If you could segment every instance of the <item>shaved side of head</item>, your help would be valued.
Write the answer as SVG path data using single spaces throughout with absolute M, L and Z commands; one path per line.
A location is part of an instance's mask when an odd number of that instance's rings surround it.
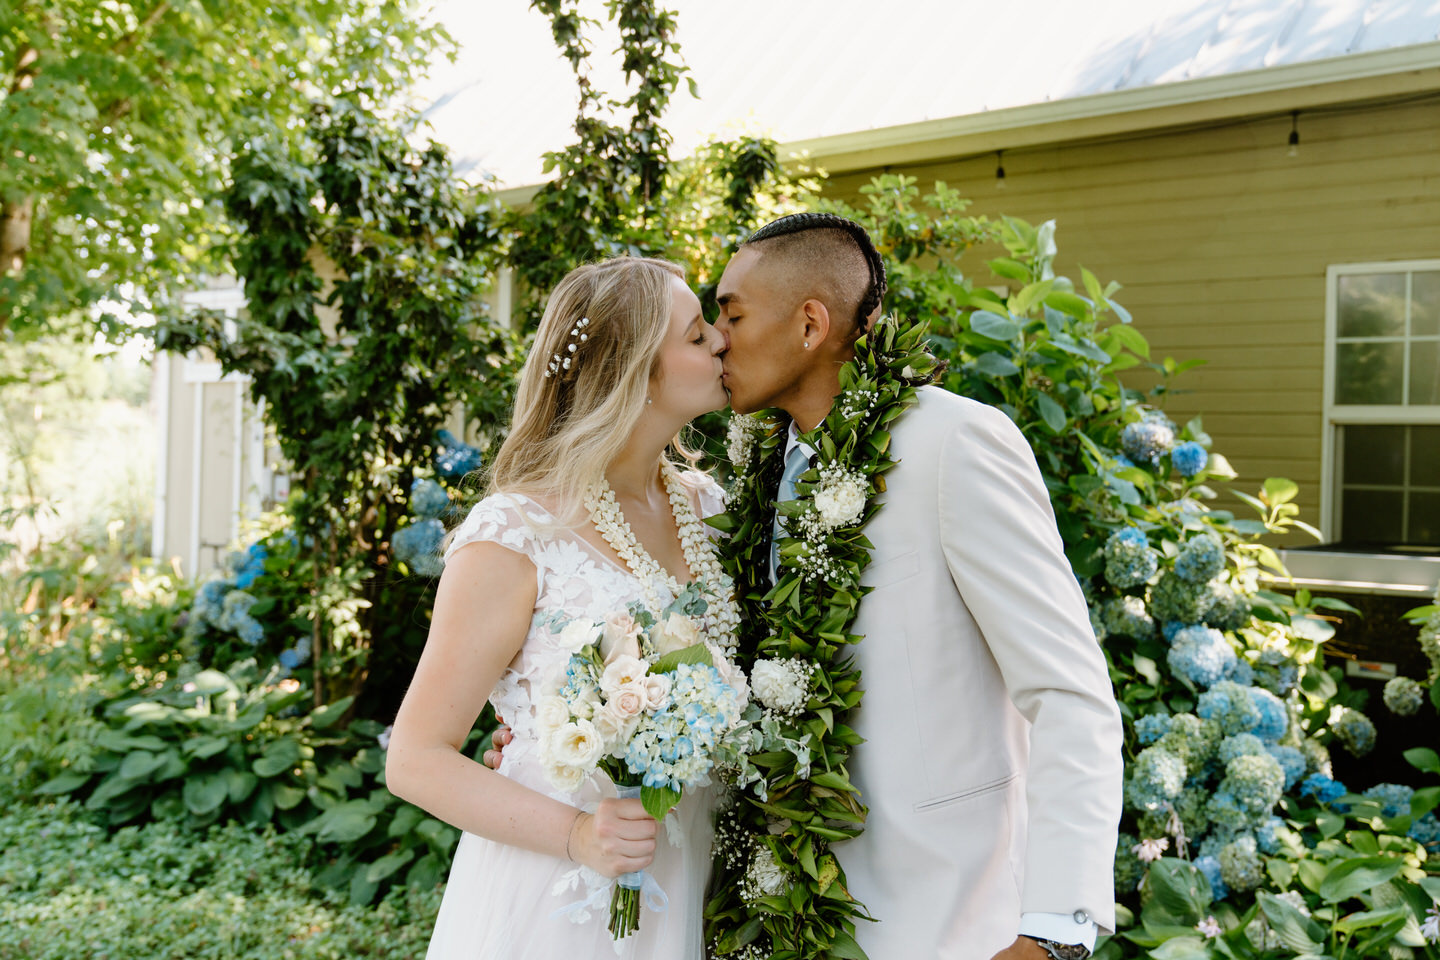
M 857 223 L 831 214 L 804 213 L 785 216 L 758 229 L 741 247 L 759 254 L 759 275 L 790 311 L 811 298 L 824 304 L 831 318 L 852 338 L 866 331 L 871 316 L 878 311 L 886 289 L 884 265 L 864 229 Z

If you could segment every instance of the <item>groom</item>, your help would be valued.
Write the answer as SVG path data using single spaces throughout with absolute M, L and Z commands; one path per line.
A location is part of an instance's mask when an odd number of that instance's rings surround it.
M 1043 482 L 1026 439 L 1003 412 L 934 387 L 921 387 L 918 402 L 890 427 L 895 468 L 886 474 L 880 510 L 863 531 L 874 548 L 862 582 L 871 588 L 850 631 L 865 638 L 855 648 L 865 695 L 848 722 L 866 741 L 852 752 L 848 773 L 870 810 L 862 836 L 836 845 L 850 892 L 879 922 L 857 924 L 856 939 L 871 959 L 1084 960 L 1099 933 L 1114 931 L 1112 868 L 1121 806 L 1122 728 L 1103 656 L 1093 636 L 1084 599 L 1066 560 Z M 718 285 L 718 331 L 725 337 L 724 380 L 736 413 L 780 407 L 793 421 L 783 454 L 815 455 L 797 437 L 823 422 L 840 390 L 838 372 L 878 313 L 886 284 L 881 259 L 860 225 L 831 215 L 798 214 L 765 225 L 731 259 Z
M 848 772 L 870 810 L 862 836 L 836 845 L 853 894 L 879 922 L 858 924 L 856 939 L 872 960 L 908 958 L 1075 960 L 1089 956 L 1098 932 L 1114 931 L 1112 864 L 1121 809 L 1122 727 L 1104 659 L 1091 630 L 1085 601 L 1064 554 L 1045 487 L 1028 442 L 1002 411 L 933 387 L 921 387 L 918 401 L 891 428 L 894 469 L 886 475 L 881 509 L 863 531 L 874 547 L 862 582 L 871 588 L 850 631 L 865 638 L 855 649 L 865 696 L 849 722 L 866 741 L 852 753 Z M 884 264 L 860 225 L 831 215 L 797 213 L 758 229 L 729 262 L 717 288 L 725 383 L 736 413 L 779 407 L 792 418 L 784 459 L 796 448 L 813 457 L 797 436 L 821 424 L 840 390 L 839 369 L 853 357 L 853 343 L 877 317 L 885 288 Z

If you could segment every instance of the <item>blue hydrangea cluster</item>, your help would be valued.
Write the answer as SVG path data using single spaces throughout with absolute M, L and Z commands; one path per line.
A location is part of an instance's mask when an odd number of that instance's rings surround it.
M 1248 624 L 1251 619 L 1251 608 L 1248 600 L 1229 586 L 1212 580 L 1208 586 L 1210 599 L 1203 618 L 1205 623 L 1223 631 L 1236 630 Z
M 1261 755 L 1267 752 L 1264 744 L 1259 737 L 1249 733 L 1241 733 L 1224 738 L 1221 743 L 1219 751 L 1219 760 L 1223 765 L 1227 765 L 1233 760 L 1241 756 L 1252 755 Z
M 712 767 L 717 743 L 737 720 L 743 708 L 738 692 L 723 680 L 717 670 L 709 664 L 680 665 L 673 674 L 670 701 L 664 709 L 647 716 L 629 742 L 624 759 L 628 770 L 640 778 L 646 787 L 667 787 L 680 791 L 703 782 Z
M 1176 621 L 1188 624 L 1201 623 L 1216 599 L 1208 583 L 1193 583 L 1172 572 L 1165 572 L 1151 589 L 1149 611 L 1154 618 L 1161 622 Z
M 423 519 L 438 519 L 450 505 L 449 495 L 439 483 L 429 479 L 418 479 L 411 485 L 410 504 L 413 514 Z
M 1261 665 L 1253 669 L 1254 683 L 1282 697 L 1286 695 L 1293 690 L 1298 682 L 1298 667 L 1291 663 L 1287 663 L 1277 666 Z
M 1414 821 L 1408 833 L 1409 837 L 1424 845 L 1431 854 L 1440 853 L 1440 818 L 1432 811 Z
M 483 461 L 479 450 L 461 441 L 448 430 L 440 430 L 437 435 L 438 442 L 434 461 L 437 472 L 446 480 L 458 480 L 479 469 Z
M 1188 770 L 1197 773 L 1202 771 L 1216 755 L 1222 735 L 1219 725 L 1212 721 L 1202 719 L 1191 713 L 1183 713 L 1172 716 L 1169 730 L 1157 741 L 1157 746 L 1173 754 L 1184 762 Z
M 1192 583 L 1203 584 L 1208 583 L 1225 568 L 1225 556 L 1223 546 L 1218 538 L 1209 534 L 1202 534 L 1187 541 L 1175 560 L 1175 573 L 1182 579 Z
M 1112 598 L 1105 604 L 1102 613 L 1102 623 L 1109 634 L 1141 640 L 1154 636 L 1156 629 L 1155 622 L 1148 613 L 1144 602 L 1141 598 L 1134 596 L 1122 596 Z
M 1382 783 L 1365 790 L 1362 796 L 1382 805 L 1382 817 L 1393 818 L 1409 813 L 1410 804 L 1415 792 L 1413 788 L 1405 785 L 1390 783 Z
M 1175 441 L 1175 426 L 1169 419 L 1158 413 L 1153 413 L 1140 420 L 1130 423 L 1122 430 L 1121 441 L 1125 454 L 1138 464 L 1142 462 L 1157 465 L 1161 457 L 1171 450 Z
M 1289 716 L 1285 704 L 1273 693 L 1263 688 L 1250 686 L 1248 691 L 1260 714 L 1260 719 L 1252 730 L 1254 734 L 1267 743 L 1275 743 L 1285 736 L 1289 725 Z
M 1106 543 L 1104 550 L 1106 560 L 1105 578 L 1114 587 L 1121 590 L 1144 583 L 1158 571 L 1159 555 L 1151 548 L 1143 531 L 1132 526 L 1112 533 Z
M 1197 688 L 1207 688 L 1221 681 L 1234 671 L 1236 664 L 1235 652 L 1222 633 L 1211 628 L 1200 626 L 1191 626 L 1178 631 L 1167 655 L 1167 662 L 1171 670 Z
M 1256 826 L 1267 817 L 1283 794 L 1285 775 L 1278 762 L 1267 753 L 1240 755 L 1225 765 L 1226 772 L 1216 796 L 1228 793 L 1247 817 L 1245 826 Z
M 234 589 L 225 594 L 222 606 L 222 612 L 217 624 L 221 629 L 235 633 L 244 642 L 252 646 L 258 645 L 264 638 L 263 626 L 250 614 L 250 610 L 258 600 L 254 596 L 240 589 Z
M 1331 727 L 1337 738 L 1351 754 L 1358 757 L 1369 753 L 1374 748 L 1376 737 L 1376 729 L 1372 721 L 1359 711 L 1346 707 L 1341 710 L 1339 717 L 1331 722 Z
M 1349 792 L 1345 785 L 1322 773 L 1317 772 L 1306 777 L 1300 786 L 1300 795 L 1313 797 L 1321 803 L 1330 804 L 1342 796 Z
M 233 583 L 238 589 L 248 590 L 265 571 L 264 565 L 269 553 L 264 543 L 256 542 L 245 550 L 232 553 L 227 561 L 233 572 Z
M 1141 751 L 1131 765 L 1130 776 L 1127 785 L 1128 799 L 1134 808 L 1141 811 L 1154 811 L 1160 809 L 1180 795 L 1186 779 L 1186 766 L 1183 761 L 1162 747 L 1154 746 Z
M 1273 744 L 1266 745 L 1267 752 L 1280 764 L 1285 776 L 1284 790 L 1288 791 L 1294 787 L 1305 774 L 1307 766 L 1305 757 L 1301 750 L 1293 746 Z
M 1397 715 L 1408 716 L 1416 714 L 1424 704 L 1424 688 L 1416 681 L 1408 677 L 1398 676 L 1387 681 L 1383 691 L 1383 701 L 1387 708 Z
M 1256 829 L 1255 836 L 1257 845 L 1260 851 L 1268 855 L 1273 855 L 1279 852 L 1281 845 L 1281 839 L 1282 835 L 1289 832 L 1282 820 L 1277 817 L 1270 817 Z
M 1223 878 L 1220 863 L 1217 857 L 1208 855 L 1199 857 L 1194 861 L 1194 865 L 1206 878 L 1210 885 L 1213 896 L 1217 900 L 1222 900 L 1228 897 L 1230 891 Z
M 1202 445 L 1194 441 L 1187 441 L 1175 445 L 1171 452 L 1171 463 L 1180 474 L 1185 477 L 1192 477 L 1202 472 L 1206 468 L 1208 461 L 1208 453 Z
M 307 636 L 297 641 L 294 647 L 282 651 L 278 656 L 278 660 L 281 666 L 287 671 L 293 670 L 309 662 L 311 655 L 311 639 Z
M 392 536 L 392 548 L 397 558 L 403 561 L 415 573 L 421 576 L 439 576 L 443 569 L 443 562 L 440 555 L 440 549 L 445 533 L 444 525 L 440 520 L 432 518 L 417 521 L 398 531 Z
M 1260 723 L 1260 711 L 1250 693 L 1250 689 L 1235 682 L 1222 680 L 1200 696 L 1197 704 L 1196 713 L 1202 718 L 1216 721 L 1225 735 L 1232 735 L 1251 731 Z
M 1135 726 L 1135 732 L 1140 743 L 1147 746 L 1156 742 L 1169 732 L 1171 725 L 1171 717 L 1163 714 L 1150 714 L 1140 717 Z
M 1263 881 L 1265 875 L 1263 865 L 1258 853 L 1256 838 L 1249 836 L 1240 836 L 1224 847 L 1218 857 L 1222 879 L 1231 890 L 1246 891 L 1256 889 Z

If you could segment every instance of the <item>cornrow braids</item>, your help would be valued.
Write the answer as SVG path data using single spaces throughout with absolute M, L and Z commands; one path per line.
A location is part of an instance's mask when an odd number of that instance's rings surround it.
M 815 229 L 833 229 L 842 231 L 852 239 L 864 257 L 869 269 L 870 281 L 857 309 L 856 324 L 862 332 L 867 329 L 868 319 L 879 307 L 888 289 L 884 263 L 864 228 L 859 223 L 834 214 L 810 212 L 803 212 L 785 216 L 761 226 L 743 242 L 742 246 Z

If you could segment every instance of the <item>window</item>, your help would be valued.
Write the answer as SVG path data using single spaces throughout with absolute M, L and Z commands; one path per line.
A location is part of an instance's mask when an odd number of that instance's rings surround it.
M 1327 275 L 1327 318 L 1325 371 L 1325 477 L 1322 506 L 1328 538 L 1349 545 L 1367 544 L 1386 550 L 1440 546 L 1440 260 L 1332 266 Z

